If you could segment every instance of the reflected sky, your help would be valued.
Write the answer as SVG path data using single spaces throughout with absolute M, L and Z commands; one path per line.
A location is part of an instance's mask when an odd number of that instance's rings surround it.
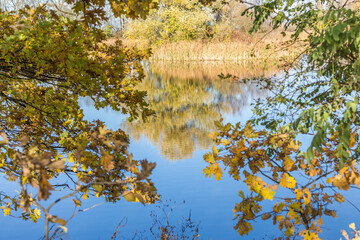
M 121 126 L 137 142 L 143 135 L 157 146 L 162 156 L 170 161 L 192 158 L 195 151 L 202 149 L 208 149 L 212 143 L 208 135 L 215 130 L 214 121 L 218 120 L 223 116 L 239 116 L 248 112 L 248 108 L 252 99 L 266 95 L 253 84 L 249 82 L 247 84 L 236 82 L 230 79 L 220 79 L 217 75 L 221 73 L 242 74 L 244 71 L 244 65 L 235 65 L 231 71 L 229 67 L 218 66 L 211 64 L 207 65 L 203 64 L 197 68 L 193 66 L 164 66 L 156 64 L 148 66 L 148 73 L 146 79 L 138 86 L 139 90 L 148 91 L 147 101 L 156 114 L 144 123 L 142 120 L 130 122 L 124 121 Z M 250 66 L 247 77 L 252 77 L 251 73 Z M 263 71 L 260 69 L 257 75 L 262 75 Z M 256 70 L 252 69 L 254 75 Z M 208 71 L 206 71 L 205 67 L 208 67 Z M 160 72 L 163 68 L 164 72 Z
M 138 88 L 148 91 L 148 101 L 157 114 L 147 122 L 126 122 L 126 116 L 108 109 L 95 110 L 87 99 L 83 99 L 82 104 L 86 118 L 90 120 L 99 119 L 112 129 L 123 128 L 131 137 L 130 151 L 136 159 L 146 159 L 158 163 L 151 177 L 162 199 L 186 203 L 175 208 L 170 219 L 173 225 L 183 217 L 188 217 L 190 210 L 192 220 L 200 225 L 200 239 L 239 239 L 240 235 L 232 228 L 235 224 L 232 210 L 236 203 L 241 201 L 237 191 L 247 189 L 243 182 L 234 180 L 225 173 L 221 181 L 204 177 L 202 171 L 206 164 L 202 157 L 211 147 L 211 142 L 208 136 L 214 129 L 214 122 L 222 116 L 225 122 L 244 122 L 252 116 L 250 104 L 252 99 L 267 96 L 254 85 L 237 83 L 230 79 L 222 80 L 216 76 L 220 73 L 229 73 L 244 77 L 268 76 L 279 71 L 271 68 L 237 65 L 206 64 L 196 65 L 178 65 L 166 66 L 161 63 L 147 66 L 148 76 Z M 150 229 L 153 220 L 150 213 L 159 210 L 153 205 L 142 206 L 138 203 L 130 203 L 123 200 L 115 204 L 106 203 L 79 214 L 68 224 L 68 239 L 110 239 L 122 218 L 127 217 L 127 224 L 119 230 L 119 239 L 131 239 L 135 234 Z M 0 239 L 39 239 L 44 229 L 43 219 L 36 224 L 15 218 L 0 216 L 0 224 L 2 232 Z M 346 229 L 350 222 L 360 222 L 359 214 L 347 205 L 343 205 L 342 211 L 338 213 L 338 219 L 325 218 L 324 237 L 330 239 L 337 239 L 341 238 L 340 229 Z M 254 223 L 254 231 L 241 239 L 271 239 L 279 233 L 270 221 L 260 221 Z M 70 199 L 55 206 L 54 214 L 66 219 L 72 215 L 73 205 Z M 17 186 L 1 179 L 2 191 L 13 192 L 17 191 Z M 82 210 L 105 200 L 93 198 L 83 202 Z M 360 202 L 360 196 L 353 195 L 348 198 L 353 202 Z M 52 197 L 53 199 L 63 194 L 55 192 Z M 142 239 L 153 239 L 148 231 L 148 237 Z

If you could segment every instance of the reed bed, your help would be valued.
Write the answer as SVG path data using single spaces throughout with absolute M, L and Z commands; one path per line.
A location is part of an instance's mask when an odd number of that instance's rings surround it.
M 280 62 L 288 62 L 298 57 L 302 49 L 301 42 L 296 45 L 289 46 L 289 37 L 282 37 L 279 31 L 274 33 L 250 35 L 246 33 L 235 38 L 222 41 L 216 40 L 200 39 L 198 40 L 174 42 L 167 42 L 157 45 L 150 45 L 147 40 L 135 40 L 121 39 L 124 44 L 129 47 L 135 47 L 144 50 L 150 48 L 152 53 L 150 57 L 150 61 L 167 61 L 176 62 L 197 61 L 201 62 L 208 61 L 237 62 L 235 63 L 248 62 L 268 63 L 278 64 Z M 106 42 L 110 44 L 116 40 L 114 39 L 108 39 Z
M 280 61 L 290 61 L 298 56 L 301 48 L 297 45 L 297 46 L 286 47 L 286 41 L 275 38 L 270 38 L 272 39 L 260 40 L 255 39 L 252 41 L 222 41 L 224 42 L 216 41 L 187 41 L 172 43 L 166 43 L 156 47 L 153 49 L 153 53 L 151 57 L 152 60 L 173 61 L 207 61 L 242 62 L 255 61 L 266 62 L 271 61 L 275 62 Z

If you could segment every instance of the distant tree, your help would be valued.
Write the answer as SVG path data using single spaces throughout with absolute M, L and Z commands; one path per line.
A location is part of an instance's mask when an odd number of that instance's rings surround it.
M 230 38 L 240 37 L 241 35 L 248 36 L 248 31 L 252 25 L 251 19 L 247 17 L 242 15 L 242 12 L 247 8 L 246 4 L 242 3 L 243 2 L 233 0 L 228 2 L 218 0 L 211 5 L 211 10 L 213 14 L 214 21 L 213 30 L 213 37 L 220 40 L 226 40 Z
M 149 15 L 145 20 L 141 19 L 138 19 L 128 22 L 125 28 L 124 35 L 126 38 L 133 39 L 147 39 L 153 44 L 157 44 L 164 41 L 175 41 L 197 39 L 206 38 L 211 31 L 211 25 L 212 17 L 209 8 L 205 8 L 198 0 L 165 0 L 159 2 L 159 8 L 151 11 Z

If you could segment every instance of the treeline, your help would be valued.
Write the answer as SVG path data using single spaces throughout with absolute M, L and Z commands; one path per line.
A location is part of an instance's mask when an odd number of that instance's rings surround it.
M 200 0 L 160 0 L 157 8 L 150 11 L 146 19 L 126 19 L 119 28 L 111 28 L 109 24 L 105 28 L 107 35 L 115 37 L 107 40 L 107 44 L 111 44 L 118 38 L 122 39 L 124 44 L 142 49 L 152 48 L 151 61 L 225 61 L 238 62 L 261 61 L 271 65 L 284 65 L 295 60 L 303 47 L 298 44 L 294 45 L 287 42 L 290 38 L 292 28 L 288 27 L 286 38 L 281 33 L 285 30 L 281 27 L 274 31 L 270 21 L 266 21 L 255 34 L 249 34 L 252 25 L 251 10 L 244 14 L 249 5 L 234 0 L 227 2 L 219 0 L 207 5 L 203 5 Z
M 176 42 L 185 40 L 206 39 L 214 39 L 222 41 L 226 40 L 237 39 L 246 37 L 251 24 L 251 19 L 241 14 L 247 6 L 234 0 L 227 4 L 223 1 L 218 0 L 211 5 L 204 6 L 197 0 L 161 0 L 159 3 L 159 8 L 152 10 L 146 19 L 142 19 L 130 20 L 124 25 L 124 29 L 118 35 L 126 39 L 137 40 L 148 40 L 151 45 L 156 45 L 165 42 Z

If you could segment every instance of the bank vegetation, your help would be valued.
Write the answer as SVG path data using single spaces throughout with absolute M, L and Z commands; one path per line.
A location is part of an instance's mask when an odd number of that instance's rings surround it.
M 246 4 L 235 1 L 231 1 L 225 5 L 222 1 L 217 1 L 212 4 L 205 7 L 197 0 L 186 1 L 182 0 L 162 0 L 159 4 L 159 8 L 151 11 L 149 15 L 146 19 L 142 19 L 130 20 L 125 23 L 120 31 L 114 31 L 108 35 L 113 37 L 107 40 L 110 43 L 120 38 L 127 46 L 135 46 L 141 49 L 152 48 L 151 60 L 156 61 L 228 61 L 235 62 L 262 61 L 273 64 L 284 63 L 290 62 L 297 58 L 303 48 L 304 43 L 300 42 L 293 46 L 289 40 L 293 32 L 291 28 L 286 31 L 280 28 L 274 31 L 270 23 L 263 25 L 259 31 L 253 34 L 249 33 L 252 21 L 251 18 L 251 12 L 247 14 L 243 14 L 244 10 L 248 7 Z

